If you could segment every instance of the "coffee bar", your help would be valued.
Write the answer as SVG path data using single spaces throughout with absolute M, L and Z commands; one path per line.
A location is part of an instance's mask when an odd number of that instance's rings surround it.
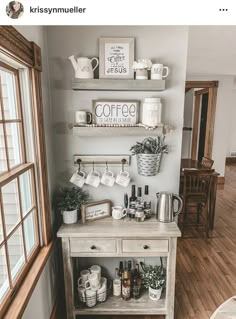
M 84 102 L 74 110 L 74 122 L 69 125 L 79 142 L 81 153 L 73 155 L 72 165 L 73 171 L 69 179 L 70 185 L 58 195 L 59 209 L 63 210 L 63 223 L 57 234 L 62 241 L 67 318 L 75 319 L 77 315 L 162 315 L 169 319 L 174 319 L 175 273 L 177 239 L 181 234 L 176 222 L 176 216 L 182 211 L 182 199 L 171 191 L 170 187 L 160 186 L 156 188 L 156 181 L 162 176 L 165 169 L 165 162 L 171 152 L 168 142 L 175 133 L 175 127 L 164 121 L 163 111 L 166 106 L 165 100 L 159 92 L 165 91 L 165 80 L 171 77 L 171 69 L 157 58 L 141 57 L 135 61 L 135 38 L 99 38 L 99 58 L 69 56 L 75 74 L 71 84 L 77 98 L 88 99 L 90 106 L 84 107 Z M 74 207 L 67 208 L 65 203 L 73 199 Z

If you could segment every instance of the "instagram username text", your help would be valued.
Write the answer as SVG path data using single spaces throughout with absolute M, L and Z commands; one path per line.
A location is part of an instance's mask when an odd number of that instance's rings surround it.
M 86 8 L 81 8 L 77 6 L 72 7 L 68 8 L 46 8 L 38 7 L 40 6 L 34 7 L 30 6 L 30 13 L 39 13 L 52 14 L 57 13 L 55 14 L 62 13 L 85 13 Z

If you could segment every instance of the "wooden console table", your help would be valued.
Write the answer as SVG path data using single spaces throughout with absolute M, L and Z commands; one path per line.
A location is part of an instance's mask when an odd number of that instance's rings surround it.
M 115 220 L 110 218 L 100 220 L 84 224 L 62 225 L 57 235 L 62 238 L 62 243 L 65 285 L 65 290 L 67 313 L 67 319 L 75 319 L 77 315 L 165 315 L 165 319 L 174 319 L 175 270 L 176 266 L 176 257 L 177 237 L 181 236 L 180 231 L 175 222 L 165 224 L 153 219 L 140 223 L 135 221 Z M 89 308 L 77 306 L 75 294 L 76 284 L 76 279 L 74 275 L 75 259 L 78 264 L 80 258 L 96 257 L 108 258 L 112 257 L 129 258 L 135 257 L 139 258 L 158 257 L 158 256 L 167 257 L 167 283 L 165 297 L 157 302 L 150 300 L 147 292 L 138 300 L 132 299 L 128 301 L 124 301 L 110 296 L 106 302 L 97 305 L 93 308 Z

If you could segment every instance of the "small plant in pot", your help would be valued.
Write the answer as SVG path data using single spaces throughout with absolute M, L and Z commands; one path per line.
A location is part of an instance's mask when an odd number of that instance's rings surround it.
M 62 187 L 57 193 L 55 199 L 55 205 L 59 212 L 60 211 L 63 216 L 63 222 L 66 224 L 72 224 L 77 222 L 78 218 L 78 212 L 80 211 L 81 205 L 85 204 L 87 203 L 89 198 L 89 194 L 81 189 L 82 188 L 72 187 Z
M 144 287 L 149 289 L 149 298 L 154 301 L 158 301 L 161 297 L 162 289 L 165 288 L 166 284 L 166 271 L 164 267 L 163 269 L 163 265 L 158 266 L 146 265 L 142 262 L 140 262 L 143 272 L 141 272 L 142 283 Z
M 155 176 L 159 172 L 161 159 L 163 153 L 168 153 L 168 148 L 166 144 L 165 143 L 165 136 L 158 136 L 157 138 L 153 138 L 151 137 L 145 138 L 142 142 L 138 142 L 130 148 L 132 155 L 136 155 L 137 160 L 138 174 L 144 176 Z

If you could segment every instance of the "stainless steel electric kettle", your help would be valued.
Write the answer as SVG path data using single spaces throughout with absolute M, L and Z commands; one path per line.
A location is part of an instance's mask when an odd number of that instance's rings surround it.
M 178 195 L 167 192 L 161 192 L 156 194 L 158 200 L 157 201 L 157 209 L 156 213 L 157 219 L 161 222 L 168 223 L 174 221 L 174 217 L 178 215 L 181 211 L 183 207 L 183 203 L 181 198 Z M 178 210 L 174 212 L 174 201 L 177 200 L 178 202 Z

